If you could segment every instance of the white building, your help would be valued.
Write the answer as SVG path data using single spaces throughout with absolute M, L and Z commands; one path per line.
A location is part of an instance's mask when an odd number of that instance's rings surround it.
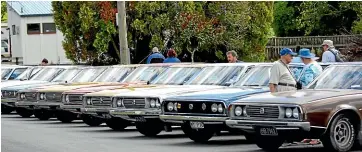
M 70 60 L 66 59 L 65 52 L 63 49 L 62 44 L 63 36 L 61 32 L 57 30 L 54 23 L 51 1 L 7 1 L 8 23 L 8 27 L 10 27 L 11 40 L 12 60 L 14 63 L 17 58 L 19 62 L 25 65 L 39 65 L 44 57 L 51 63 L 56 64 L 69 64 L 72 62 Z

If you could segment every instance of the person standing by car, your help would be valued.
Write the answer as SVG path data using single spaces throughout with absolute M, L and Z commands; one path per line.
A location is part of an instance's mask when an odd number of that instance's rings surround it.
M 335 48 L 333 45 L 333 41 L 329 40 L 324 40 L 322 44 L 323 50 L 322 61 L 323 63 L 330 62 L 344 62 L 345 59 L 343 57 L 340 52 L 336 49 Z
M 314 60 L 317 59 L 314 54 L 313 55 L 309 49 L 301 49 L 300 52 L 299 56 L 304 64 L 305 64 L 301 73 L 303 74 L 299 77 L 299 81 L 302 85 L 302 87 L 304 87 L 306 86 L 314 80 L 323 70 L 323 68 Z
M 294 56 L 298 55 L 291 50 L 292 49 L 287 48 L 283 48 L 280 52 L 280 60 L 274 62 L 274 63 L 271 69 L 270 74 L 269 87 L 271 92 L 278 92 L 296 90 L 296 80 L 295 80 L 291 71 L 288 66 L 289 62 L 290 64 Z
M 48 60 L 45 58 L 44 58 L 41 63 L 41 66 L 45 66 L 48 65 Z
M 167 53 L 167 58 L 162 62 L 165 63 L 177 63 L 182 62 L 175 56 L 177 56 L 176 51 L 173 49 L 169 49 Z
M 235 52 L 237 51 L 232 50 L 233 51 L 229 51 L 226 53 L 227 57 L 228 63 L 239 63 L 242 62 L 237 59 L 238 57 L 237 53 Z
M 157 63 L 163 63 L 163 62 L 165 58 L 159 51 L 157 47 L 155 47 L 152 49 L 152 53 L 148 58 L 146 62 L 146 64 Z

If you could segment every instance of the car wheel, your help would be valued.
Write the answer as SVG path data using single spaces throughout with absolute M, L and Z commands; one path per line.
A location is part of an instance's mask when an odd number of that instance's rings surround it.
M 259 137 L 255 137 L 255 141 L 257 146 L 262 149 L 266 151 L 277 151 L 282 144 L 283 144 L 285 140 L 282 138 L 277 136 L 275 137 L 257 136 Z
M 17 114 L 24 118 L 29 118 L 34 114 L 33 110 L 29 110 L 24 108 L 17 108 L 16 110 Z
M 99 118 L 91 116 L 85 115 L 83 115 L 82 118 L 83 122 L 90 126 L 98 126 L 102 124 L 103 122 L 103 120 Z
M 39 119 L 40 120 L 49 120 L 53 115 L 50 111 L 46 110 L 35 110 L 34 113 L 35 117 Z
M 77 115 L 69 112 L 58 112 L 57 115 L 57 119 L 62 122 L 65 123 L 69 123 L 76 119 L 77 117 Z
M 163 129 L 163 125 L 164 126 L 162 122 L 160 121 L 147 121 L 145 122 L 137 122 L 136 125 L 137 130 L 142 134 L 149 137 L 153 137 L 158 135 Z
M 14 108 L 8 106 L 2 105 L 1 108 L 1 113 L 4 114 L 10 114 L 13 110 L 14 112 Z
M 107 126 L 114 130 L 121 131 L 119 130 L 124 130 L 125 128 L 129 126 L 130 122 L 126 120 L 119 118 L 112 118 L 108 120 L 106 120 L 106 122 Z
M 197 129 L 192 129 L 189 124 L 190 123 L 186 123 L 181 126 L 181 127 L 186 136 L 187 136 L 192 140 L 195 142 L 199 143 L 203 143 L 209 141 L 209 139 L 211 139 L 216 132 L 218 132 L 217 128 L 218 127 L 205 125 L 204 128 L 205 129 L 201 129 L 195 130 Z
M 325 135 L 323 136 L 321 140 L 325 148 L 329 150 L 330 151 L 347 152 L 347 151 L 351 150 L 354 145 L 354 142 L 356 142 L 356 135 L 357 135 L 355 127 L 351 122 L 351 120 L 344 114 L 338 114 L 333 120 L 330 126 L 327 130 Z

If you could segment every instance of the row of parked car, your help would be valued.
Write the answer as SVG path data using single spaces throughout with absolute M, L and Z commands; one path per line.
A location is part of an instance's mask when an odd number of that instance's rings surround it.
M 46 120 L 55 117 L 62 122 L 68 123 L 81 118 L 88 126 L 97 126 L 103 123 L 115 130 L 121 130 L 131 125 L 135 125 L 138 131 L 145 136 L 156 136 L 162 131 L 171 132 L 173 126 L 181 126 L 183 132 L 192 140 L 196 142 L 207 142 L 213 135 L 223 131 L 228 131 L 235 134 L 241 134 L 264 150 L 276 150 L 286 141 L 299 141 L 305 138 L 320 139 L 327 150 L 334 151 L 348 151 L 354 148 L 360 148 L 362 143 L 361 123 L 362 119 L 362 63 L 344 63 L 322 64 L 324 71 L 312 82 L 302 90 L 274 93 L 270 93 L 268 86 L 270 71 L 272 63 L 225 63 L 211 64 L 193 63 L 133 65 L 96 66 L 42 66 L 28 67 L 16 78 L 9 80 L 3 79 L 1 93 L 2 115 L 16 111 L 21 117 L 30 117 L 34 115 L 40 120 Z M 297 79 L 303 74 L 303 64 L 289 64 L 290 68 Z

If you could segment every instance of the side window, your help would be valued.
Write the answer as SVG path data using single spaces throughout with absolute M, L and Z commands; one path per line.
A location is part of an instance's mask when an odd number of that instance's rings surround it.
M 32 24 L 27 24 L 27 34 L 40 34 L 41 33 L 40 30 L 40 23 L 30 23 Z
M 15 69 L 13 73 L 10 75 L 9 80 L 12 80 L 16 78 L 27 69 L 25 68 L 18 68 L 20 69 Z
M 12 35 L 16 35 L 16 29 L 15 25 L 12 25 L 12 29 L 11 27 L 12 31 Z
M 43 24 L 42 29 L 43 27 L 43 33 L 48 33 L 49 34 L 56 33 L 56 28 L 55 23 L 43 23 L 42 26 Z

